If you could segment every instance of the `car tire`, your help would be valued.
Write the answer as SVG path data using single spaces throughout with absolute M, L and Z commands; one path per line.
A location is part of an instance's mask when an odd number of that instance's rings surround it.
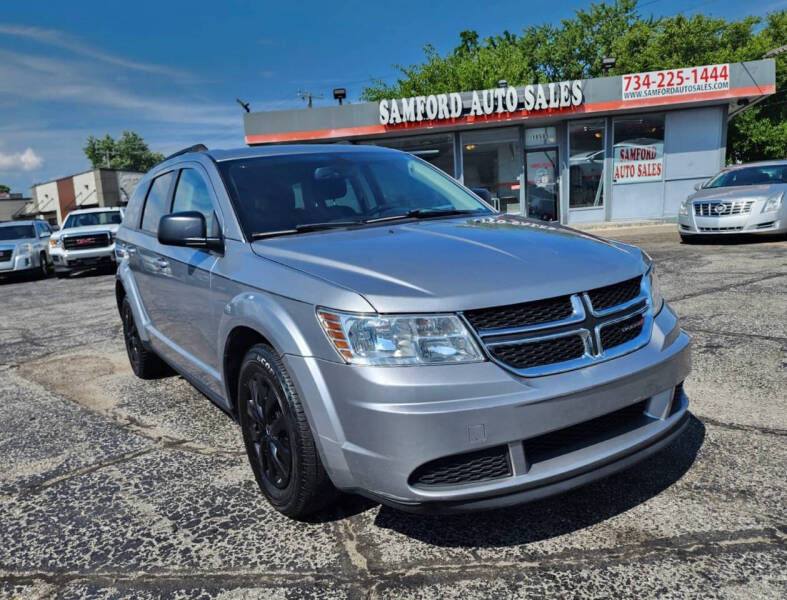
M 154 379 L 160 377 L 168 371 L 168 367 L 164 361 L 153 352 L 145 347 L 139 335 L 134 318 L 133 311 L 127 296 L 121 302 L 121 314 L 124 339 L 130 364 L 135 375 L 143 379 Z
M 301 402 L 291 379 L 278 354 L 268 344 L 257 344 L 248 351 L 242 362 L 238 379 L 238 416 L 248 457 L 258 485 L 270 504 L 281 513 L 295 519 L 302 519 L 322 508 L 336 497 L 336 492 L 322 464 Z
M 48 264 L 47 256 L 45 252 L 41 252 L 39 258 L 38 279 L 45 279 L 49 277 L 50 273 L 49 262 Z

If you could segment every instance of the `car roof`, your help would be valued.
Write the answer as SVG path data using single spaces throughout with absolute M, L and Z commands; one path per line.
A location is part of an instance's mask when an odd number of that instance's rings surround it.
M 6 226 L 21 225 L 32 225 L 37 222 L 44 222 L 38 219 L 34 220 L 28 220 L 16 220 L 10 221 L 0 222 L 0 227 Z
M 100 207 L 84 209 L 77 209 L 69 212 L 68 215 L 75 214 L 82 214 L 100 212 L 115 211 L 119 211 L 124 207 L 112 206 L 110 207 Z
M 725 170 L 732 170 L 744 168 L 748 167 L 771 166 L 787 166 L 787 159 L 775 159 L 771 160 L 761 161 L 746 163 L 729 165 L 725 167 Z
M 393 153 L 398 153 L 397 150 L 371 145 L 337 144 L 282 144 L 264 146 L 244 147 L 229 149 L 218 149 L 190 152 L 179 154 L 163 161 L 162 165 L 174 159 L 184 160 L 197 155 L 206 155 L 216 162 L 239 159 L 269 156 L 280 156 L 321 153 L 378 153 L 382 152 Z

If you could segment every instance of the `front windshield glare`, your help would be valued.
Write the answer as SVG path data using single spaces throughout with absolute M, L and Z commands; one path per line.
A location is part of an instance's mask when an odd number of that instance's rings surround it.
M 352 224 L 418 213 L 449 212 L 492 213 L 489 208 L 440 171 L 418 159 L 403 153 L 369 151 L 365 152 L 337 152 L 251 158 L 223 162 L 219 165 L 247 236 L 264 233 L 286 231 L 313 224 L 339 223 Z
M 63 229 L 78 227 L 103 225 L 120 224 L 122 220 L 121 211 L 115 210 L 111 211 L 95 212 L 69 215 L 64 224 Z
M 755 167 L 736 168 L 723 171 L 710 180 L 704 187 L 709 188 L 740 186 L 759 185 L 782 184 L 787 183 L 787 165 L 764 165 Z
M 0 227 L 0 240 L 7 240 L 30 239 L 36 237 L 35 231 L 33 225 L 12 225 Z

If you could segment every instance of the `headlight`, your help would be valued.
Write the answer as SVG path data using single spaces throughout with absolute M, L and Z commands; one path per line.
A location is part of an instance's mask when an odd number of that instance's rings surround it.
M 27 254 L 31 254 L 32 252 L 32 245 L 28 243 L 19 244 L 17 254 L 20 255 Z
M 654 316 L 658 314 L 663 307 L 664 301 L 656 274 L 655 270 L 655 266 L 651 257 L 643 250 L 641 250 L 643 259 L 647 267 L 646 277 L 647 275 L 651 292 L 651 302 Z
M 483 356 L 464 324 L 456 315 L 371 315 L 342 313 L 325 309 L 318 309 L 317 314 L 319 322 L 338 353 L 349 363 L 363 365 L 408 365 L 439 364 L 483 361 Z
M 762 213 L 777 211 L 781 206 L 782 201 L 784 193 L 782 192 L 778 192 L 768 197 L 762 209 Z
M 660 290 L 658 279 L 655 271 L 655 267 L 652 263 L 647 274 L 650 283 L 652 307 L 654 316 L 658 314 L 662 308 L 664 303 L 664 300 Z
M 53 238 L 55 237 L 50 237 L 49 241 L 49 245 L 52 247 L 59 245 L 59 239 Z
M 679 213 L 681 216 L 685 216 L 689 214 L 689 208 L 688 210 L 689 202 L 688 198 L 682 201 L 679 208 Z

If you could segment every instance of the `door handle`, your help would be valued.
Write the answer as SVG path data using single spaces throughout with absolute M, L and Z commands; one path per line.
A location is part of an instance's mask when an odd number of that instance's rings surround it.
M 126 248 L 125 246 L 125 251 L 129 254 L 135 254 L 137 253 L 137 249 L 133 246 L 127 246 Z
M 158 268 L 163 269 L 169 267 L 169 262 L 162 258 L 158 258 L 158 257 L 154 259 L 154 263 Z

